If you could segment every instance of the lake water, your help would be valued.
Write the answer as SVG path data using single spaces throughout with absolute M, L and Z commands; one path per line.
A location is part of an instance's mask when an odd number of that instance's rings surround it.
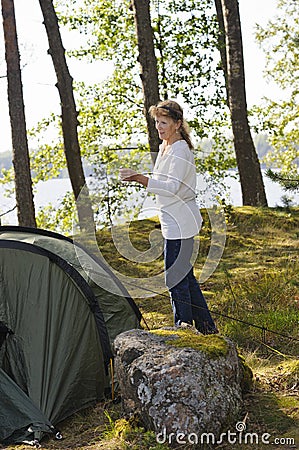
M 37 210 L 50 203 L 57 206 L 66 192 L 71 190 L 70 180 L 67 178 L 38 182 L 34 196 L 35 206 Z M 285 195 L 292 200 L 292 205 L 299 205 L 299 192 L 294 193 L 285 191 L 276 183 L 273 183 L 268 177 L 264 176 L 264 183 L 269 207 L 283 206 L 282 197 Z M 0 184 L 0 204 L 1 224 L 5 225 L 9 224 L 13 225 L 17 225 L 17 216 L 15 210 L 8 214 L 2 215 L 15 206 L 15 200 L 4 197 L 5 188 Z M 232 177 L 227 177 L 225 184 L 228 189 L 228 199 L 227 203 L 231 203 L 234 206 L 242 206 L 242 201 L 241 188 L 239 182 Z M 142 217 L 147 217 L 151 215 L 156 215 L 156 211 L 154 211 L 154 201 L 149 197 L 144 204 L 145 211 Z M 208 191 L 203 197 L 201 202 L 203 206 L 209 207 L 211 202 Z M 204 188 L 205 182 L 199 176 L 199 185 L 200 189 Z

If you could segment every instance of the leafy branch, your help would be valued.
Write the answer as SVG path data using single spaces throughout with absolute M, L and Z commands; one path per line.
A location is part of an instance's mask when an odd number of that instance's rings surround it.
M 272 181 L 277 182 L 285 189 L 288 190 L 295 191 L 299 189 L 299 178 L 294 176 L 286 177 L 270 169 L 269 168 L 266 172 L 266 176 L 270 178 Z

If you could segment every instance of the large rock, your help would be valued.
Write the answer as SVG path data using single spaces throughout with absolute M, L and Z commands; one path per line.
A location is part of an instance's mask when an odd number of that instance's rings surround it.
M 211 433 L 217 438 L 225 427 L 235 424 L 242 405 L 242 390 L 241 385 L 243 377 L 242 365 L 234 345 L 231 341 L 218 335 L 199 335 L 190 330 L 181 330 L 170 328 L 149 332 L 141 330 L 131 330 L 118 335 L 114 342 L 115 358 L 115 374 L 119 384 L 122 401 L 125 412 L 129 415 L 138 415 L 147 429 L 154 430 L 162 443 L 167 437 L 167 443 L 173 443 L 179 435 L 180 442 L 185 437 Z

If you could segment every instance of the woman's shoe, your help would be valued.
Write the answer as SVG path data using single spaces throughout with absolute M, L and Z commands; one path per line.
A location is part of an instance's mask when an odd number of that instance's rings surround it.
M 186 329 L 186 330 L 189 329 L 193 331 L 197 334 L 203 334 L 198 331 L 194 326 L 189 323 L 185 322 L 181 322 L 177 325 L 176 326 L 177 328 Z

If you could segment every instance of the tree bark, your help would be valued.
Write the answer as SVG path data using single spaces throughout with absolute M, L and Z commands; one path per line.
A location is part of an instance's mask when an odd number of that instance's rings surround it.
M 32 182 L 30 168 L 30 164 L 27 135 L 22 83 L 21 77 L 20 60 L 18 45 L 14 4 L 13 0 L 1 0 L 4 33 L 5 45 L 5 55 L 7 67 L 8 95 L 10 121 L 11 127 L 13 154 L 13 163 L 15 178 L 15 185 L 17 212 L 18 222 L 20 226 L 36 227 L 35 212 L 32 188 Z
M 49 44 L 49 54 L 51 55 L 57 79 L 57 86 L 59 93 L 61 102 L 62 120 L 62 128 L 64 143 L 64 148 L 68 171 L 76 203 L 80 227 L 82 229 L 90 228 L 91 224 L 93 229 L 94 219 L 91 203 L 85 179 L 82 162 L 77 130 L 78 122 L 77 118 L 78 114 L 76 108 L 73 90 L 73 80 L 69 72 L 65 56 L 65 52 L 60 33 L 57 16 L 53 5 L 52 0 L 39 0 L 43 16 Z
M 150 0 L 132 0 L 132 5 L 134 13 L 139 55 L 138 59 L 141 67 L 141 72 L 140 76 L 142 81 L 144 100 L 144 113 L 146 118 L 149 143 L 151 153 L 153 161 L 155 160 L 159 147 L 160 142 L 156 128 L 153 120 L 149 114 L 149 107 L 156 104 L 160 101 L 159 94 L 159 88 L 157 64 L 154 47 L 154 43 L 153 32 L 151 24 L 150 9 Z
M 244 64 L 240 18 L 239 13 L 238 0 L 221 0 L 221 3 L 225 35 L 228 93 L 228 100 L 231 116 L 234 144 L 242 191 L 243 205 L 260 206 L 267 206 L 267 202 L 263 180 L 260 165 L 254 145 L 248 121 L 245 82 Z
M 226 90 L 227 102 L 228 107 L 229 105 L 229 91 L 228 80 L 227 65 L 226 44 L 224 20 L 222 8 L 221 0 L 215 0 L 215 4 L 216 10 L 219 29 L 218 43 L 221 59 L 221 67 L 224 73 Z

